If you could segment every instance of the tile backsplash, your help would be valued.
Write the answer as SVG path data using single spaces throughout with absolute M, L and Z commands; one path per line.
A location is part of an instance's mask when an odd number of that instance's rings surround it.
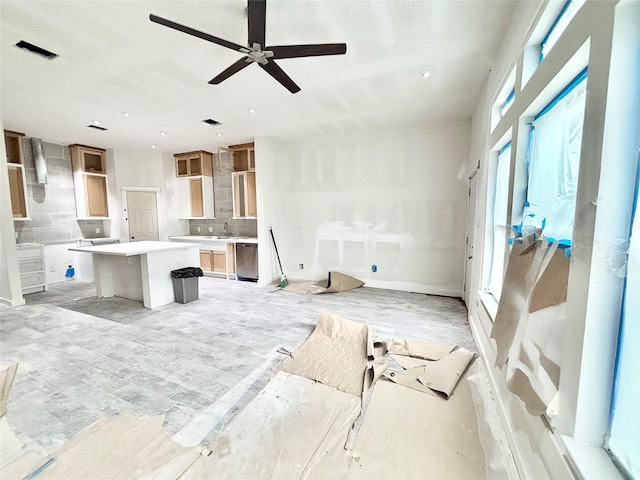
M 104 229 L 104 222 L 100 220 L 76 220 L 75 197 L 70 152 L 68 146 L 43 142 L 43 148 L 47 166 L 48 184 L 38 184 L 35 171 L 35 167 L 30 138 L 23 138 L 24 163 L 27 187 L 26 194 L 31 219 L 13 221 L 18 243 L 26 243 L 33 242 L 49 244 L 54 243 L 67 243 L 83 238 L 95 238 L 105 236 Z

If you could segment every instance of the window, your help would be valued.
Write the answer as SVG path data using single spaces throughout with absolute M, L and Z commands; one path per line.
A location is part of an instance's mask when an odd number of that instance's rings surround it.
M 527 203 L 523 210 L 523 227 L 544 228 L 543 233 L 550 241 L 558 241 L 566 246 L 571 244 L 574 218 L 585 103 L 587 69 L 585 68 L 536 116 L 532 124 L 528 154 L 528 171 Z
M 559 38 L 575 14 L 581 7 L 585 0 L 567 0 L 563 6 L 540 44 L 540 51 L 539 62 L 542 62 Z
M 505 146 L 501 148 L 498 154 L 495 185 L 495 195 L 492 207 L 493 211 L 493 249 L 490 278 L 488 288 L 490 293 L 499 301 L 501 294 L 504 270 L 505 249 L 507 244 L 508 220 L 507 203 L 508 205 L 511 148 L 511 142 L 508 142 Z
M 636 191 L 634 217 L 628 253 L 628 264 L 620 331 L 619 334 L 617 359 L 611 406 L 610 427 L 608 446 L 611 452 L 631 478 L 640 478 L 640 415 L 638 415 L 638 399 L 640 395 L 640 353 L 637 347 L 640 343 L 640 296 L 636 293 L 640 291 L 640 218 L 637 188 Z
M 505 102 L 502 106 L 501 105 L 500 112 L 501 116 L 504 116 L 513 103 L 515 98 L 515 87 L 510 93 Z

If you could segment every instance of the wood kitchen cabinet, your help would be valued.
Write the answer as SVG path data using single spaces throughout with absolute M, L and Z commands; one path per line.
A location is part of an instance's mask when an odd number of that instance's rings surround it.
M 204 151 L 194 151 L 176 154 L 174 155 L 176 166 L 176 177 L 202 176 L 212 176 L 213 174 L 212 153 Z
M 228 278 L 231 276 L 235 275 L 235 244 L 231 242 L 227 242 L 225 250 L 200 249 L 200 268 L 205 272 L 224 274 Z
M 106 150 L 84 145 L 74 144 L 69 146 L 71 154 L 77 214 L 77 218 L 108 218 L 109 214 L 108 203 L 107 183 Z
M 25 219 L 29 219 L 28 208 L 28 204 L 26 200 L 26 192 L 27 192 L 25 171 L 23 161 L 24 163 L 22 140 L 25 135 L 23 133 L 8 131 L 4 132 L 10 194 L 13 217 L 16 220 Z
M 213 172 L 212 154 L 204 150 L 174 154 L 176 165 L 176 180 L 177 184 L 176 193 L 179 219 L 210 219 L 215 218 L 214 213 Z
M 196 177 L 180 178 L 176 179 L 176 194 L 178 219 L 214 219 L 214 211 L 213 178 L 204 176 L 202 177 Z
M 223 170 L 238 172 L 245 171 L 255 171 L 255 154 L 254 143 L 246 143 L 224 147 L 219 147 L 218 150 L 219 158 L 222 159 L 231 155 L 231 162 L 226 162 L 220 161 L 220 168 Z
M 233 218 L 257 218 L 256 180 L 255 177 L 255 172 L 234 172 L 232 175 L 233 212 Z

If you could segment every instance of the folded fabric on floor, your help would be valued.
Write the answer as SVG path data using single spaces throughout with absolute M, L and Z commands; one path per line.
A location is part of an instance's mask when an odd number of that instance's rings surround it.
M 405 371 L 388 373 L 384 376 L 393 382 L 425 393 L 442 394 L 447 398 L 451 395 L 462 376 L 474 358 L 475 354 L 459 346 L 453 351 L 439 360 L 434 361 L 398 355 L 392 355 L 393 359 L 403 367 Z
M 283 371 L 306 377 L 342 391 L 354 395 L 361 396 L 364 388 L 365 372 L 368 366 L 367 357 L 369 333 L 368 325 L 351 321 L 327 312 L 321 312 L 316 328 L 302 346 L 282 362 L 278 368 Z
M 364 282 L 345 274 L 330 271 L 326 280 L 322 280 L 318 282 L 311 282 L 291 281 L 283 290 L 300 293 L 312 294 L 335 293 L 355 289 L 364 285 Z

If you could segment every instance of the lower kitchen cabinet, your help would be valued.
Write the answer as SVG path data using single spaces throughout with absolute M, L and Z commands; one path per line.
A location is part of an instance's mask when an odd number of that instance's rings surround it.
M 47 290 L 44 255 L 43 246 L 38 244 L 30 244 L 28 245 L 20 245 L 17 249 L 17 253 L 20 276 L 22 292 L 23 295 Z
M 212 273 L 223 274 L 228 278 L 235 275 L 235 243 L 228 242 L 224 250 L 200 249 L 200 267 L 205 273 L 209 272 Z

